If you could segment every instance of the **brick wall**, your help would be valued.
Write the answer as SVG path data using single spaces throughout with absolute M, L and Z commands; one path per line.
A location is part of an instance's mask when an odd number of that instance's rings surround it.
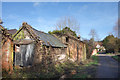
M 8 70 L 12 71 L 13 69 L 13 42 L 8 38 L 7 38 L 5 43 L 3 44 L 2 49 L 2 69 L 5 69 L 6 71 L 10 71 Z
M 71 59 L 72 61 L 76 61 L 80 62 L 85 60 L 86 58 L 86 47 L 84 43 L 80 41 L 76 38 L 70 37 L 66 35 L 61 35 L 63 36 L 60 35 L 56 35 L 59 39 L 60 40 L 65 44 L 67 45 L 67 54 Z

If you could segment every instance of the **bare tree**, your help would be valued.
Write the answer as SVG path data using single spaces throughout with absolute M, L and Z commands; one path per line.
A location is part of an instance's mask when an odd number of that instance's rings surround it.
M 88 34 L 90 35 L 92 40 L 100 41 L 98 40 L 100 40 L 99 36 L 96 31 L 95 29 L 91 29 L 90 33 Z
M 95 39 L 97 35 L 95 29 L 91 29 L 90 33 L 89 34 L 93 40 L 94 39 Z
M 117 36 L 118 38 L 118 28 L 120 25 L 120 19 L 118 19 L 118 20 L 113 28 L 113 31 L 116 37 Z
M 80 29 L 80 24 L 78 22 L 76 18 L 75 20 L 75 17 L 70 16 L 68 17 L 66 16 L 61 18 L 57 21 L 56 25 L 56 29 L 62 30 L 63 28 L 68 27 L 77 32 L 78 34 Z

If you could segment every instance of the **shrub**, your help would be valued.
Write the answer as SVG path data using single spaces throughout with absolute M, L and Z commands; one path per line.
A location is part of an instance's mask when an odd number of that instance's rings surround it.
M 76 37 L 77 37 L 77 36 L 76 32 L 71 30 L 69 27 L 65 27 L 65 28 L 62 29 L 64 30 L 53 30 L 52 32 L 50 31 L 47 33 L 52 34 L 61 34 L 72 33 L 70 34 Z

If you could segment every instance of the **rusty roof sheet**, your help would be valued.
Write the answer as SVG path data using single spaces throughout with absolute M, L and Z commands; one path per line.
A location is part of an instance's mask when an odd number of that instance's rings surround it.
M 43 44 L 47 46 L 49 46 L 52 45 L 50 46 L 57 47 L 68 47 L 64 44 L 58 39 L 54 36 L 50 34 L 42 32 L 43 31 L 39 31 L 33 28 L 32 29 L 34 32 L 38 37 L 38 39 L 44 41 L 44 43 Z M 50 44 L 51 45 L 49 45 L 49 44 Z

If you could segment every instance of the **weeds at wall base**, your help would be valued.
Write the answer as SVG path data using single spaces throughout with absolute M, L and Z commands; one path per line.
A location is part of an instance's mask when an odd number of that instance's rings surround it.
M 93 61 L 98 59 L 97 58 L 96 56 L 91 57 L 94 59 L 92 60 L 88 60 L 84 61 L 84 62 L 83 64 L 79 64 L 68 61 L 60 64 L 56 64 L 55 66 L 49 67 L 48 68 L 48 72 L 46 72 L 46 69 L 42 68 L 39 66 L 40 71 L 39 69 L 37 72 L 37 69 L 27 68 L 29 69 L 22 68 L 24 69 L 14 69 L 14 73 L 10 75 L 8 73 L 4 72 L 3 73 L 3 77 L 6 78 L 59 78 L 63 75 L 66 74 L 68 78 L 89 78 L 93 77 L 95 73 L 94 74 L 95 70 L 95 65 L 93 65 L 98 63 Z M 35 67 L 38 68 L 38 66 Z

